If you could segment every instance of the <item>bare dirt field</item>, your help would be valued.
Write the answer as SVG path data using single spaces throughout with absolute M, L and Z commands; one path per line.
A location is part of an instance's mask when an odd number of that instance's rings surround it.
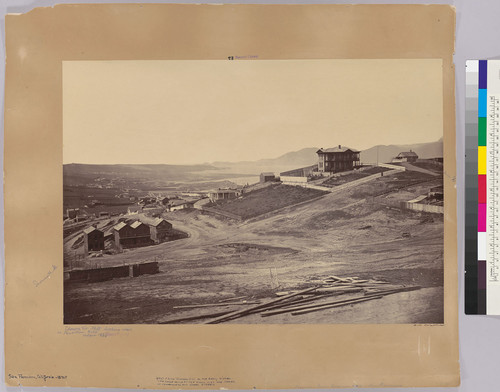
M 327 194 L 311 203 L 289 208 L 255 221 L 239 222 L 218 218 L 196 210 L 171 212 L 163 215 L 175 228 L 190 234 L 189 238 L 105 256 L 98 261 L 104 266 L 151 260 L 160 261 L 160 274 L 116 279 L 99 283 L 65 283 L 64 303 L 66 323 L 100 324 L 167 323 L 174 319 L 218 311 L 240 309 L 238 304 L 205 309 L 178 310 L 175 305 L 210 304 L 233 297 L 244 297 L 249 301 L 275 298 L 275 291 L 307 288 L 319 279 L 332 275 L 384 280 L 390 283 L 422 286 L 420 290 L 395 294 L 373 301 L 297 316 L 286 314 L 264 318 L 254 314 L 230 322 L 241 323 L 443 323 L 443 215 L 400 210 L 397 206 L 400 201 L 406 201 L 428 191 L 430 187 L 442 183 L 442 178 L 419 172 L 408 172 L 402 175 L 382 177 L 342 193 Z

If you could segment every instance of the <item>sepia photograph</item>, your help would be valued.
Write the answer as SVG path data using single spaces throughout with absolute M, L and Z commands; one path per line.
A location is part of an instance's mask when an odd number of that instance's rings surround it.
M 443 67 L 440 59 L 375 59 L 261 60 L 254 52 L 221 60 L 63 61 L 63 196 L 64 324 L 440 324 L 444 323 Z

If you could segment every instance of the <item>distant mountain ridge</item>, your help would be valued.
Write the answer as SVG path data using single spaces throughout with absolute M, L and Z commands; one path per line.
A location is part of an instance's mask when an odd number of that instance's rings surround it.
M 363 163 L 373 163 L 377 162 L 377 157 L 379 162 L 385 163 L 389 162 L 401 152 L 408 151 L 413 151 L 418 155 L 420 159 L 426 159 L 439 157 L 443 157 L 443 140 L 441 139 L 435 142 L 415 144 L 397 145 L 383 145 L 375 146 L 369 149 L 361 151 L 360 158 Z
M 317 160 L 316 151 L 319 149 L 315 147 L 308 147 L 300 150 L 286 153 L 276 158 L 272 158 L 262 159 L 255 161 L 225 162 L 218 161 L 209 163 L 209 164 L 219 168 L 228 167 L 244 167 L 249 165 L 258 167 L 275 166 L 306 166 L 314 164 Z
M 204 164 L 192 165 L 155 164 L 88 164 L 72 163 L 70 164 L 63 164 L 63 170 L 65 175 L 74 175 L 88 173 L 90 170 L 92 173 L 113 174 L 127 174 L 131 172 L 154 173 L 161 175 L 176 172 L 190 172 L 216 169 L 216 167 Z
M 259 170 L 264 171 L 267 167 L 270 171 L 285 170 L 308 166 L 315 164 L 318 160 L 317 155 L 318 147 L 309 147 L 296 151 L 287 153 L 273 159 L 263 159 L 255 161 L 227 162 L 213 162 L 209 164 L 219 168 L 228 168 L 242 170 L 249 170 L 254 167 L 254 171 Z M 413 144 L 397 145 L 378 145 L 361 151 L 360 158 L 362 163 L 374 163 L 378 162 L 385 163 L 389 162 L 401 152 L 413 150 L 420 158 L 425 159 L 439 157 L 443 157 L 443 140 L 441 139 L 435 142 Z M 348 146 L 354 149 L 355 146 Z
M 264 159 L 253 161 L 229 162 L 216 162 L 193 165 L 147 164 L 116 164 L 112 165 L 94 164 L 64 164 L 63 169 L 65 184 L 74 183 L 85 183 L 99 177 L 146 178 L 153 179 L 190 180 L 202 177 L 208 179 L 216 179 L 226 177 L 235 177 L 245 175 L 258 175 L 262 172 L 267 171 L 278 173 L 283 171 L 312 165 L 317 162 L 317 153 L 318 147 L 308 147 L 300 150 L 286 153 L 276 158 Z M 401 152 L 411 150 L 418 154 L 419 158 L 443 157 L 443 140 L 441 139 L 436 142 L 400 145 L 380 145 L 361 151 L 360 157 L 362 163 L 389 162 Z

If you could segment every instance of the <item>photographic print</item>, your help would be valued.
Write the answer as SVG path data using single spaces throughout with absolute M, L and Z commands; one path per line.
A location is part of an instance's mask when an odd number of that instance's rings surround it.
M 4 161 L 5 243 L 5 382 L 12 386 L 178 389 L 278 389 L 391 386 L 395 387 L 456 386 L 459 382 L 455 129 L 454 8 L 447 5 L 312 5 L 64 4 L 6 16 L 6 57 Z
M 63 61 L 63 184 L 64 324 L 442 324 L 444 319 L 443 263 L 444 259 L 443 124 L 442 60 L 434 59 L 364 60 L 259 60 L 258 55 L 229 56 L 227 60 Z

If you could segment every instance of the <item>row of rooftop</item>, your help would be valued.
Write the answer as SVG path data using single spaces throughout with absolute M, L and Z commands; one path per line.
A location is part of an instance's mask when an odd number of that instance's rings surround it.
M 126 248 L 130 248 L 158 244 L 168 240 L 176 234 L 173 231 L 173 225 L 169 222 L 162 218 L 154 218 L 141 215 L 138 219 L 130 223 L 123 221 L 118 223 L 112 227 L 110 232 L 104 232 L 93 225 L 83 230 L 84 240 L 84 251 L 86 255 L 90 251 L 100 251 L 105 249 L 105 240 L 113 238 L 116 249 L 120 251 Z

